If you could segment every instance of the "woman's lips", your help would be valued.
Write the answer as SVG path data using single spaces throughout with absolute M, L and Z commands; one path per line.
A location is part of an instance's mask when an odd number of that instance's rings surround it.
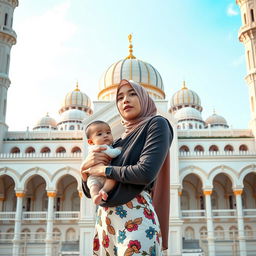
M 124 110 L 124 111 L 132 108 L 133 107 L 128 105 L 126 106 L 125 106 L 123 110 Z

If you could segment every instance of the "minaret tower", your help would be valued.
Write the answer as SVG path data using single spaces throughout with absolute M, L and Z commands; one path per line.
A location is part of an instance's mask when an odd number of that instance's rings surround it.
M 7 92 L 11 82 L 9 78 L 10 52 L 12 47 L 16 42 L 16 37 L 17 37 L 15 32 L 12 28 L 14 8 L 18 6 L 18 0 L 0 0 L 0 153 L 2 150 L 3 140 L 8 129 L 8 125 L 5 123 L 6 118 L 7 98 Z
M 244 44 L 245 48 L 245 53 L 247 70 L 247 74 L 245 79 L 249 87 L 249 92 L 251 112 L 250 128 L 251 128 L 256 138 L 256 0 L 236 0 L 236 2 L 240 8 L 242 21 L 242 25 L 239 31 L 239 40 Z

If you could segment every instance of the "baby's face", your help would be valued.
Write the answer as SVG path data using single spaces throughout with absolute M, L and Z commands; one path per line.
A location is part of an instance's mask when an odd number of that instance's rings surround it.
M 110 127 L 108 125 L 104 124 L 95 124 L 90 128 L 91 130 L 91 134 L 90 138 L 92 141 L 94 145 L 103 145 L 101 144 L 111 145 L 113 142 L 113 138 Z

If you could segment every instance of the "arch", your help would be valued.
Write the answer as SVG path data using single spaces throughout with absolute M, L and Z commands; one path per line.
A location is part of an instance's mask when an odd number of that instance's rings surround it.
M 67 166 L 67 167 L 62 168 L 56 171 L 52 178 L 51 183 L 51 188 L 55 190 L 57 189 L 57 185 L 60 179 L 66 175 L 70 175 L 75 178 L 78 184 L 78 186 L 77 190 L 81 191 L 81 176 L 79 171 L 71 167 Z
M 65 236 L 66 239 L 64 240 L 69 241 L 75 241 L 76 239 L 76 232 L 74 228 L 69 228 L 66 232 L 66 238 Z
M 71 153 L 81 153 L 81 148 L 77 146 L 76 146 L 72 148 Z
M 224 230 L 222 226 L 218 226 L 216 227 L 215 227 L 214 231 L 216 239 L 219 240 L 223 240 L 224 238 Z
M 179 152 L 189 152 L 190 151 L 188 146 L 184 145 L 183 145 L 179 148 Z
M 195 232 L 193 227 L 189 226 L 187 227 L 186 227 L 184 236 L 186 237 L 184 238 L 190 240 L 195 239 Z
M 252 165 L 249 165 L 245 167 L 242 169 L 241 168 L 239 179 L 239 181 L 242 185 L 244 180 L 244 179 L 247 174 L 252 173 L 256 173 L 256 167 L 253 163 Z
M 229 152 L 233 152 L 234 150 L 233 146 L 229 144 L 224 147 L 224 151 Z
M 44 228 L 38 228 L 35 235 L 35 238 L 37 242 L 44 242 L 45 237 L 46 233 Z
M 4 20 L 4 26 L 7 26 L 8 22 L 8 13 L 5 13 Z
M 215 152 L 219 151 L 219 149 L 217 145 L 211 145 L 209 148 L 210 153 L 211 152 Z
M 239 182 L 237 173 L 236 172 L 236 171 L 229 167 L 224 165 L 220 166 L 218 166 L 214 168 L 209 172 L 208 179 L 211 186 L 213 186 L 213 181 L 214 179 L 217 175 L 223 173 L 221 174 L 227 175 L 230 179 L 233 187 L 235 187 L 241 185 Z
M 20 148 L 15 146 L 16 147 L 13 147 L 10 151 L 11 154 L 16 154 L 20 153 Z
M 50 153 L 51 151 L 49 147 L 46 146 L 44 147 L 40 150 L 40 153 Z
M 208 235 L 207 228 L 206 226 L 202 226 L 199 231 L 200 235 L 200 238 L 203 239 L 207 239 L 207 233 Z
M 15 185 L 15 189 L 16 191 L 19 187 L 19 184 L 20 174 L 16 171 L 12 169 L 5 167 L 6 168 L 1 168 L 0 171 L 0 176 L 5 175 L 6 175 L 10 177 L 14 180 Z
M 25 150 L 25 153 L 29 154 L 34 153 L 35 153 L 35 148 L 31 146 L 29 147 Z
M 182 184 L 185 177 L 190 174 L 194 174 L 198 176 L 202 183 L 202 186 L 205 187 L 207 182 L 207 176 L 206 172 L 202 169 L 198 167 L 194 166 L 190 165 L 192 166 L 188 166 L 180 170 L 180 184 Z
M 244 229 L 245 231 L 245 235 L 246 239 L 253 239 L 253 230 L 251 226 L 247 225 L 246 225 Z
M 243 144 L 239 146 L 239 151 L 248 151 L 248 146 L 245 144 Z
M 60 228 L 55 228 L 57 227 L 53 228 L 53 235 L 52 236 L 54 241 L 59 241 L 60 240 L 61 232 L 59 229 Z
M 45 180 L 46 184 L 46 189 L 47 191 L 50 186 L 50 177 L 49 173 L 45 170 L 41 168 L 37 167 L 27 170 L 21 177 L 20 180 L 20 185 L 23 190 L 26 188 L 28 182 L 33 176 L 38 175 L 42 177 Z
M 66 153 L 66 149 L 63 147 L 61 146 L 56 149 L 56 153 Z
M 233 225 L 229 228 L 229 235 L 231 240 L 237 240 L 238 238 L 238 230 L 237 226 Z
M 196 145 L 194 148 L 194 151 L 197 152 L 204 152 L 204 147 L 200 145 Z

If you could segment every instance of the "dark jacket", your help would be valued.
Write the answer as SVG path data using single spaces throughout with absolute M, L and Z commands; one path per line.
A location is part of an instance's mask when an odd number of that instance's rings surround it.
M 122 151 L 119 156 L 111 161 L 112 168 L 111 173 L 108 177 L 117 181 L 117 183 L 114 189 L 108 193 L 108 200 L 100 205 L 106 207 L 106 206 L 111 207 L 127 203 L 144 190 L 151 191 L 155 180 L 160 169 L 165 159 L 171 144 L 173 137 L 173 130 L 168 120 L 161 116 L 154 116 L 148 121 L 136 129 L 124 139 L 119 139 L 114 143 L 113 147 L 122 147 Z M 91 197 L 86 182 L 82 183 L 83 190 L 86 196 Z

